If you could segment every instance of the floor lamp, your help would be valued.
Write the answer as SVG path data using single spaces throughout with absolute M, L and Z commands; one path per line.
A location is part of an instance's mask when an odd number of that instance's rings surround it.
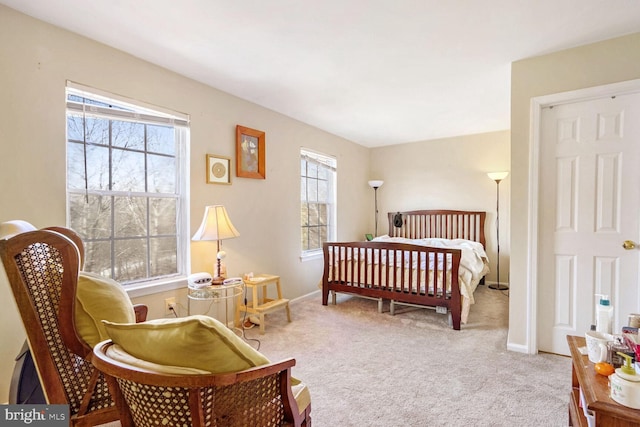
M 500 290 L 506 290 L 510 289 L 508 285 L 502 285 L 500 282 L 500 249 L 499 226 L 499 185 L 502 180 L 508 176 L 508 172 L 492 172 L 487 174 L 490 178 L 496 182 L 496 221 L 497 255 L 497 280 L 495 284 L 489 285 L 489 289 Z
M 371 180 L 369 181 L 368 182 L 369 186 L 374 189 L 375 207 L 375 234 L 376 238 L 378 235 L 377 231 L 378 227 L 378 216 L 377 195 L 377 189 L 381 186 L 383 185 L 384 181 L 380 180 Z

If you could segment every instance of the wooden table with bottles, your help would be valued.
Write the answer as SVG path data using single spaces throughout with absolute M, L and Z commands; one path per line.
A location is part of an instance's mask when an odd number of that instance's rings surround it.
M 590 362 L 587 355 L 581 353 L 579 349 L 586 346 L 585 337 L 567 336 L 572 360 L 572 387 L 569 405 L 569 425 L 576 426 L 610 426 L 623 427 L 640 426 L 640 410 L 633 409 L 619 404 L 610 397 L 608 377 L 595 373 L 594 363 Z M 590 424 L 587 416 L 592 420 Z

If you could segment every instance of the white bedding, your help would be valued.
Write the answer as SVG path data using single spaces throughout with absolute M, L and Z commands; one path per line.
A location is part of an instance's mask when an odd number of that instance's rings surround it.
M 373 239 L 373 241 L 405 243 L 423 246 L 454 249 L 461 249 L 461 256 L 459 278 L 461 293 L 464 297 L 469 298 L 471 304 L 474 304 L 473 293 L 482 278 L 489 272 L 487 255 L 481 243 L 463 239 L 449 239 L 435 238 L 413 239 L 394 237 L 390 237 L 386 235 Z
M 480 281 L 489 271 L 488 258 L 482 244 L 470 240 L 458 239 L 427 238 L 423 239 L 411 239 L 385 236 L 377 237 L 372 241 L 400 243 L 440 248 L 457 249 L 461 250 L 461 257 L 458 275 L 459 279 L 460 292 L 462 296 L 462 311 L 461 322 L 466 323 L 470 307 L 474 302 L 473 294 Z M 429 286 L 429 292 L 442 293 L 442 271 L 450 271 L 450 264 L 445 269 L 443 257 L 439 257 L 437 263 L 438 267 L 438 290 L 434 290 L 433 275 L 429 273 L 429 279 L 425 280 L 426 273 L 434 271 L 435 263 L 431 253 L 428 269 L 425 257 L 419 260 L 414 257 L 412 266 L 408 266 L 408 256 L 404 257 L 407 261 L 404 266 L 397 266 L 397 270 L 411 271 L 414 278 L 412 282 L 424 292 L 426 287 Z M 373 277 L 374 283 L 379 285 L 382 281 L 376 275 L 376 266 L 379 261 L 376 256 L 368 260 L 369 277 Z M 393 266 L 394 259 L 387 263 L 385 257 L 385 251 L 381 251 L 381 263 Z M 419 262 L 421 273 L 419 280 L 416 276 L 416 270 Z M 450 277 L 446 277 L 447 291 L 450 290 Z M 349 275 L 349 268 L 345 268 L 342 274 Z

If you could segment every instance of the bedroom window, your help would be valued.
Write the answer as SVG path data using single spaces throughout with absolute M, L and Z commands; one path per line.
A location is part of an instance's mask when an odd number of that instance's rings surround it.
M 335 240 L 336 232 L 336 179 L 337 163 L 335 158 L 301 148 L 301 244 L 302 258 L 321 254 L 323 242 Z
M 125 285 L 165 283 L 186 274 L 189 242 L 186 228 L 187 208 L 187 173 L 188 116 L 178 113 L 163 112 L 120 98 L 113 98 L 106 94 L 100 94 L 70 83 L 66 90 L 67 158 L 67 225 L 81 235 L 85 245 L 85 271 L 111 278 Z

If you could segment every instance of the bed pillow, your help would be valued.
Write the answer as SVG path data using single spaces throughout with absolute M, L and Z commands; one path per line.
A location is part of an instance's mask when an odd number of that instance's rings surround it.
M 383 235 L 374 237 L 373 241 L 385 241 L 391 239 L 391 237 L 387 234 Z
M 109 337 L 125 351 L 135 357 L 158 364 L 194 368 L 216 373 L 235 372 L 270 363 L 268 359 L 245 342 L 222 323 L 208 316 L 195 315 L 182 318 L 158 319 L 140 323 L 125 323 L 103 322 Z
M 78 334 L 91 348 L 101 341 L 109 338 L 101 320 L 123 323 L 135 322 L 135 312 L 132 304 L 126 292 L 118 282 L 92 273 L 80 272 L 77 285 L 75 311 L 75 323 Z

